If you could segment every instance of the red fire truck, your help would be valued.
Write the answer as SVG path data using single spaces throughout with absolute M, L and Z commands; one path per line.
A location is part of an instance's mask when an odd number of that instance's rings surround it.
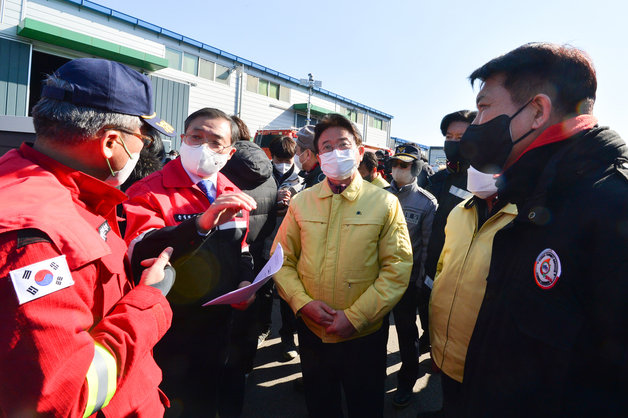
M 287 136 L 292 138 L 296 138 L 297 128 L 287 128 L 283 129 L 272 129 L 258 130 L 255 134 L 254 138 L 254 142 L 262 148 L 270 159 L 270 153 L 268 147 L 273 139 L 282 137 Z

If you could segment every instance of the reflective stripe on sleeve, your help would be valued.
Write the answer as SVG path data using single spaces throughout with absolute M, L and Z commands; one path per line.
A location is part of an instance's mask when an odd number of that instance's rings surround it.
M 88 398 L 86 408 L 83 417 L 86 418 L 108 405 L 116 390 L 117 367 L 115 358 L 107 349 L 97 342 L 94 342 L 95 347 L 93 360 L 88 370 L 86 378 L 88 385 Z

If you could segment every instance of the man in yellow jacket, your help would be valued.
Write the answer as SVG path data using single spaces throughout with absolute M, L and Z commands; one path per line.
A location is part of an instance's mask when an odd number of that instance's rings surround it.
M 441 415 L 447 417 L 455 417 L 464 416 L 461 409 L 461 395 L 464 367 L 467 350 L 486 288 L 486 280 L 490 264 L 493 240 L 496 233 L 512 221 L 517 215 L 517 206 L 498 201 L 496 194 L 495 177 L 490 174 L 484 174 L 469 166 L 467 181 L 467 188 L 474 196 L 460 203 L 450 212 L 445 229 L 445 241 L 438 263 L 430 301 L 429 326 L 432 359 L 442 372 L 441 379 L 443 391 L 443 410 Z
M 280 296 L 286 300 L 298 317 L 297 327 L 306 401 L 310 417 L 342 416 L 341 389 L 344 389 L 349 415 L 371 417 L 383 415 L 388 327 L 383 319 L 405 293 L 412 266 L 412 250 L 406 223 L 399 201 L 394 195 L 363 180 L 356 170 L 364 152 L 358 129 L 344 116 L 332 114 L 322 119 L 315 129 L 314 144 L 321 167 L 328 179 L 294 196 L 274 243 L 281 243 L 284 253 L 284 264 L 275 279 Z

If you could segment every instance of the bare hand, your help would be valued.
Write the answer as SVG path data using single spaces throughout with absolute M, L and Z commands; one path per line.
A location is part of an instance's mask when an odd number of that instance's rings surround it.
M 169 264 L 169 260 L 173 252 L 173 247 L 167 247 L 160 253 L 158 257 L 146 259 L 139 263 L 144 267 L 148 267 L 143 270 L 142 275 L 140 280 L 140 284 L 147 285 L 152 285 L 163 280 L 164 276 L 164 268 Z
M 202 231 L 207 231 L 230 220 L 241 210 L 245 210 L 250 211 L 255 209 L 257 205 L 254 199 L 248 195 L 242 192 L 237 193 L 221 194 L 215 200 L 203 214 L 198 217 L 198 225 Z
M 326 328 L 326 332 L 331 334 L 335 334 L 343 338 L 347 338 L 354 334 L 356 330 L 346 316 L 343 310 L 339 310 L 334 317 L 333 323 Z
M 235 309 L 243 311 L 244 310 L 245 310 L 254 302 L 255 298 L 255 293 L 246 301 L 242 302 L 238 304 L 231 304 L 231 307 Z M 247 286 L 251 284 L 251 282 L 247 281 L 243 281 L 239 283 L 238 288 L 246 287 Z
M 322 326 L 328 326 L 332 324 L 334 320 L 334 315 L 336 314 L 336 310 L 328 306 L 325 302 L 318 300 L 313 300 L 301 308 L 299 312 L 312 320 L 318 324 Z
M 284 188 L 279 190 L 277 196 L 277 201 L 278 203 L 282 203 L 286 205 L 289 205 L 291 197 L 291 191 L 288 189 Z

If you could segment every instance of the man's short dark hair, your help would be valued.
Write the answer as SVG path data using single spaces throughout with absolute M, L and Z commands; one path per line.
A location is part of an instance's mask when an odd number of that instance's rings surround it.
M 454 122 L 462 122 L 471 124 L 477 115 L 477 111 L 463 110 L 459 110 L 461 111 L 454 112 L 447 115 L 443 118 L 440 125 L 440 129 L 443 135 L 446 136 L 449 125 Z
M 236 124 L 238 128 L 239 134 L 238 140 L 246 141 L 250 141 L 251 140 L 251 136 L 247 126 L 243 120 L 237 116 L 232 114 L 231 118 Z
M 284 136 L 280 137 L 277 137 L 272 140 L 268 147 L 272 157 L 283 158 L 290 158 L 294 157 L 296 148 L 296 144 L 295 140 L 288 136 Z
M 315 153 L 318 154 L 318 142 L 321 135 L 326 129 L 333 127 L 337 127 L 346 129 L 353 135 L 355 142 L 358 146 L 362 144 L 362 138 L 356 126 L 348 119 L 344 116 L 336 113 L 332 113 L 324 116 L 315 127 L 315 134 L 313 144 L 315 149 Z
M 522 105 L 536 94 L 542 93 L 546 94 L 551 98 L 553 107 L 557 113 L 565 116 L 592 113 L 596 95 L 597 83 L 595 70 L 591 60 L 585 52 L 571 46 L 546 43 L 530 43 L 519 47 L 505 54 L 490 61 L 474 71 L 469 77 L 472 85 L 477 80 L 485 81 L 492 76 L 500 74 L 505 75 L 504 86 L 509 92 L 512 100 L 515 104 Z
M 360 166 L 361 166 L 365 167 L 368 172 L 370 173 L 375 169 L 378 167 L 378 160 L 376 156 L 373 152 L 366 151 L 363 156 Z
M 238 127 L 235 121 L 225 113 L 219 109 L 213 108 L 203 108 L 194 112 L 187 117 L 184 123 L 184 131 L 187 132 L 189 126 L 192 121 L 197 118 L 202 117 L 208 119 L 224 119 L 230 123 L 231 131 L 231 144 L 233 144 L 238 140 L 240 135 Z

